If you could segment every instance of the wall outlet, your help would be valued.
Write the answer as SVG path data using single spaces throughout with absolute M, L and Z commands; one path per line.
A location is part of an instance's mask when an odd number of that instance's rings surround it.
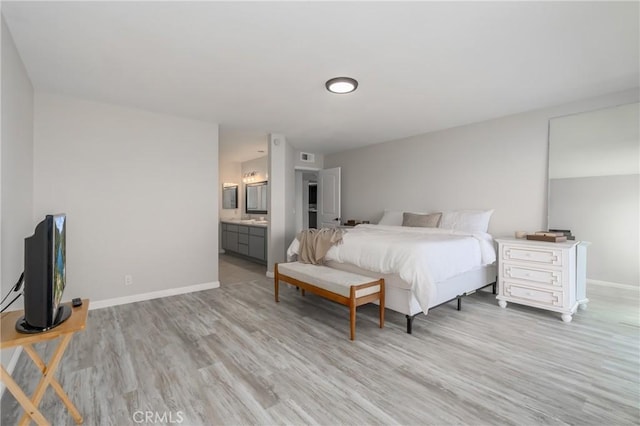
M 125 287 L 126 286 L 134 285 L 133 284 L 133 280 L 132 275 L 125 275 L 124 280 Z

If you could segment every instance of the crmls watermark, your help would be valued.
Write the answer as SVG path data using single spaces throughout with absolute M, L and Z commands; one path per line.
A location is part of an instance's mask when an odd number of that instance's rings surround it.
M 143 411 L 139 410 L 134 412 L 132 417 L 134 422 L 138 424 L 146 423 L 149 424 L 180 424 L 184 421 L 183 412 L 179 411 L 175 412 L 171 411 L 157 412 L 159 411 Z

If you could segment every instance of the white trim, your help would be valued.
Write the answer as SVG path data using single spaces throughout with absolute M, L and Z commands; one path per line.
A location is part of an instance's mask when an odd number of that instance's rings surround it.
M 91 310 L 132 303 L 142 301 L 194 292 L 218 288 L 220 287 L 220 282 L 218 281 L 168 289 L 158 291 L 115 298 L 102 300 L 95 302 L 91 302 L 89 309 Z
M 592 285 L 596 285 L 609 287 L 625 289 L 632 290 L 639 290 L 640 288 L 639 286 L 628 284 L 619 283 L 604 281 L 599 280 L 587 279 L 587 284 Z
M 10 376 L 14 371 L 18 361 L 23 349 L 21 345 L 15 348 L 15 349 L 7 365 L 6 370 Z M 0 398 L 2 397 L 6 388 L 5 383 L 0 383 Z
M 294 170 L 308 171 L 319 171 L 323 169 L 317 167 L 299 166 L 295 165 Z
M 274 272 L 272 271 L 266 271 L 266 276 L 269 278 L 274 278 Z

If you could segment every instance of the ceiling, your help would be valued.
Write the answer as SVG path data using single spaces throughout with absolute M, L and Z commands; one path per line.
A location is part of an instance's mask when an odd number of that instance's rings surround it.
M 35 89 L 220 123 L 220 151 L 242 161 L 263 155 L 257 149 L 266 149 L 267 133 L 282 133 L 296 149 L 331 153 L 622 90 L 639 86 L 639 2 L 625 2 L 183 2 L 2 2 L 2 11 Z M 360 81 L 356 92 L 346 95 L 329 94 L 324 87 L 326 79 L 347 75 Z

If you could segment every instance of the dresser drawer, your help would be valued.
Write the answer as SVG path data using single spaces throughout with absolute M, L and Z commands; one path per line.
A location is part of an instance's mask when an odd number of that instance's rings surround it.
M 546 265 L 555 266 L 562 266 L 563 262 L 562 250 L 542 247 L 538 248 L 534 248 L 505 245 L 501 249 L 501 258 L 505 261 L 516 261 L 533 262 Z
M 546 269 L 522 266 L 516 264 L 504 263 L 502 265 L 502 277 L 506 280 L 520 280 L 532 282 L 562 288 L 563 283 L 562 276 L 563 274 L 561 269 Z
M 516 303 L 520 302 L 526 304 L 533 304 L 554 307 L 563 307 L 563 292 L 559 290 L 552 290 L 536 289 L 509 282 L 503 282 L 504 287 L 503 291 L 505 296 L 506 296 Z

